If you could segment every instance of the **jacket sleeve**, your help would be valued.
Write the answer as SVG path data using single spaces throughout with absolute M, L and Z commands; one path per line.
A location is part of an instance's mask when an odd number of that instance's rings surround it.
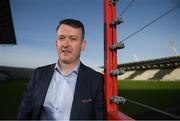
M 106 118 L 106 106 L 105 101 L 104 86 L 104 79 L 103 75 L 100 75 L 98 79 L 98 80 L 95 81 L 99 82 L 98 85 L 96 97 L 95 106 L 95 119 L 98 120 L 105 120 Z
M 29 81 L 28 85 L 25 89 L 22 99 L 20 104 L 19 109 L 17 116 L 17 119 L 20 120 L 31 119 L 32 117 L 32 97 L 34 84 L 35 82 L 36 70 L 35 70 L 32 76 L 30 81 Z

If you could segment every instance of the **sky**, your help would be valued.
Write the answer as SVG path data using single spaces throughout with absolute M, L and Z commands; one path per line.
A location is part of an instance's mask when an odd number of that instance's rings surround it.
M 57 62 L 57 53 L 55 45 L 56 33 L 56 28 L 60 20 L 67 18 L 71 18 L 78 19 L 84 23 L 86 32 L 85 39 L 87 42 L 87 49 L 82 53 L 81 60 L 84 64 L 96 69 L 104 64 L 104 53 L 103 16 L 103 0 L 10 0 L 11 9 L 15 30 L 17 45 L 0 45 L 0 65 L 8 66 L 23 67 L 34 68 Z M 179 7 L 153 24 L 133 36 L 125 41 L 124 40 L 125 48 L 118 51 L 118 63 L 124 63 L 145 60 L 170 56 L 174 56 L 170 45 L 175 45 L 177 53 L 180 53 L 180 7 Z M 122 16 L 124 23 L 117 27 L 117 42 L 122 40 L 141 28 L 173 7 L 178 4 L 180 4 L 180 0 L 135 0 L 133 3 Z M 118 17 L 122 12 L 131 1 L 132 0 L 118 0 L 116 12 Z

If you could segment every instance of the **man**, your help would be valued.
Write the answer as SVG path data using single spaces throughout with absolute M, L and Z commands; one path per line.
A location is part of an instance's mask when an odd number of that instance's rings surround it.
M 105 118 L 104 96 L 103 81 L 103 75 L 95 71 L 81 63 L 80 59 L 81 51 L 85 50 L 86 44 L 84 37 L 85 34 L 84 29 L 84 25 L 80 21 L 72 19 L 66 19 L 61 21 L 60 22 L 56 31 L 57 35 L 56 44 L 58 55 L 58 61 L 56 64 L 48 65 L 43 67 L 37 68 L 34 72 L 32 77 L 24 93 L 22 101 L 20 105 L 19 111 L 17 119 L 26 119 L 59 120 L 77 120 L 84 119 L 88 120 L 95 119 L 101 120 Z

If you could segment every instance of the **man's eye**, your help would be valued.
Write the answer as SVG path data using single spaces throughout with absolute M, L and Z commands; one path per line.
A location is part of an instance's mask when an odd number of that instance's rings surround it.
M 73 40 L 77 40 L 76 39 L 75 37 L 73 37 L 69 39 Z
M 65 39 L 62 37 L 60 37 L 57 39 L 63 41 Z

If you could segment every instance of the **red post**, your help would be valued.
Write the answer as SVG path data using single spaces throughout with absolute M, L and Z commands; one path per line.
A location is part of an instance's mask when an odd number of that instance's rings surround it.
M 132 118 L 120 112 L 118 108 L 118 105 L 114 103 L 111 103 L 110 98 L 111 100 L 111 96 L 118 96 L 118 86 L 117 75 L 115 75 L 111 76 L 111 71 L 117 69 L 117 49 L 110 49 L 112 45 L 117 44 L 117 40 L 116 25 L 112 25 L 112 23 L 116 18 L 116 4 L 117 0 L 104 0 L 104 68 L 105 90 L 106 101 L 107 111 L 107 116 L 108 120 L 133 120 Z
M 117 96 L 118 94 L 118 87 L 117 76 L 110 76 L 110 73 L 112 70 L 117 68 L 117 51 L 111 51 L 110 48 L 113 44 L 115 44 L 117 40 L 116 35 L 116 28 L 115 26 L 111 26 L 112 21 L 116 18 L 116 4 L 111 3 L 110 0 L 104 0 L 104 53 L 104 72 L 105 84 L 105 88 L 106 102 L 107 110 L 108 112 L 113 111 L 118 111 L 118 105 L 116 104 L 112 104 L 110 101 L 111 96 Z

